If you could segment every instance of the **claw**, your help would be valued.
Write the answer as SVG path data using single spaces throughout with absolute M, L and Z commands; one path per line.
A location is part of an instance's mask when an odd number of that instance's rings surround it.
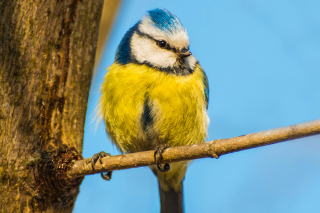
M 100 164 L 102 164 L 102 160 L 100 160 L 104 157 L 112 156 L 111 155 L 110 153 L 106 153 L 103 151 L 102 151 L 98 153 L 93 155 L 91 163 L 92 169 L 92 170 L 96 170 L 94 168 L 95 163 L 99 160 Z M 112 176 L 112 171 L 110 171 L 105 174 L 104 175 L 102 171 L 101 173 L 101 177 L 105 180 L 110 181 Z
M 170 166 L 167 162 L 163 167 L 161 164 L 162 154 L 164 151 L 166 149 L 170 147 L 168 144 L 162 144 L 156 148 L 154 154 L 155 160 L 157 164 L 158 169 L 162 172 L 166 172 L 170 170 Z

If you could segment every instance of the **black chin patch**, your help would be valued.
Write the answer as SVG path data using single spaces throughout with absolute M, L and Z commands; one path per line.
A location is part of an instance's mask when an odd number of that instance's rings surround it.
M 135 63 L 140 64 L 144 64 L 153 68 L 155 68 L 162 72 L 168 73 L 169 74 L 173 74 L 179 76 L 186 76 L 191 74 L 195 71 L 190 68 L 187 68 L 185 64 L 183 63 L 178 63 L 178 65 L 174 67 L 160 67 L 154 66 L 150 63 L 146 61 L 145 61 L 142 63 L 140 63 L 136 61 Z

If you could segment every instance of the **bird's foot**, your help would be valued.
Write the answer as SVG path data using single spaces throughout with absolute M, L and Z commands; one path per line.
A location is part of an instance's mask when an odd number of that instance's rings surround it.
M 164 151 L 166 149 L 170 147 L 168 144 L 162 144 L 156 148 L 154 154 L 155 160 L 157 164 L 158 169 L 162 172 L 166 172 L 170 170 L 170 166 L 169 163 L 164 164 L 164 166 L 161 165 L 161 159 L 163 159 L 162 154 Z
M 99 161 L 102 165 L 102 163 L 101 159 L 104 157 L 112 156 L 111 155 L 110 153 L 106 153 L 103 151 L 102 151 L 98 153 L 93 155 L 91 163 L 92 167 L 92 170 L 96 170 L 94 168 L 95 163 L 99 160 Z M 101 177 L 105 180 L 110 181 L 112 176 L 112 171 L 110 171 L 105 174 L 104 175 L 102 171 L 101 173 Z

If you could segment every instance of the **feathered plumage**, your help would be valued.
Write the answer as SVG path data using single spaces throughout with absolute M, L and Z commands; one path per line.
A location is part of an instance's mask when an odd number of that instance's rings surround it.
M 112 141 L 121 152 L 125 153 L 152 150 L 161 144 L 168 144 L 172 147 L 200 143 L 204 142 L 207 134 L 208 120 L 206 111 L 208 104 L 209 90 L 207 77 L 198 62 L 189 50 L 189 41 L 187 33 L 180 21 L 174 14 L 164 9 L 156 9 L 151 11 L 129 30 L 123 38 L 117 50 L 114 64 L 109 67 L 102 86 L 99 107 L 100 113 L 106 122 L 106 129 Z M 170 163 L 171 168 L 169 172 L 160 172 L 155 165 L 150 167 L 157 177 L 159 181 L 162 208 L 162 212 L 182 212 L 182 183 L 187 167 L 187 162 Z M 171 206 L 177 206 L 171 210 Z

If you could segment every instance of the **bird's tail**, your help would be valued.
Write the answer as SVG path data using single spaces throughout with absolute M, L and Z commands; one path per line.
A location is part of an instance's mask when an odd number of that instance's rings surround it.
M 163 172 L 159 171 L 155 165 L 151 166 L 150 167 L 154 173 L 157 177 L 159 185 L 159 190 L 161 209 L 161 213 L 183 213 L 183 180 L 186 172 L 187 166 L 187 161 L 180 162 L 170 163 L 170 170 L 167 172 Z
M 159 191 L 160 197 L 161 213 L 183 213 L 183 184 L 181 181 L 181 187 L 179 187 L 178 191 L 173 190 L 175 189 L 170 188 L 169 190 L 164 190 L 160 185 L 160 181 L 159 184 Z

